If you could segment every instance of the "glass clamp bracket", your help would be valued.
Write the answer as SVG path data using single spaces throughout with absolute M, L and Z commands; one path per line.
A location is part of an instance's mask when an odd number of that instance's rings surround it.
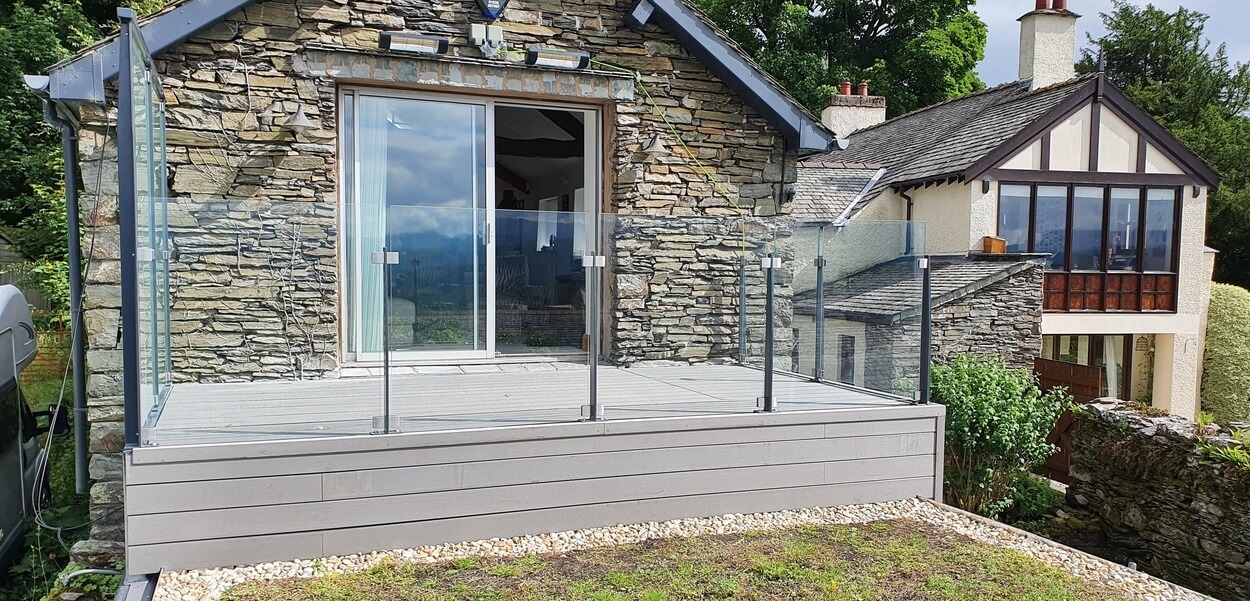
M 396 433 L 400 433 L 398 426 L 400 422 L 400 416 L 393 415 L 389 416 L 389 424 L 387 424 L 387 416 L 372 416 L 372 429 L 371 434 Z

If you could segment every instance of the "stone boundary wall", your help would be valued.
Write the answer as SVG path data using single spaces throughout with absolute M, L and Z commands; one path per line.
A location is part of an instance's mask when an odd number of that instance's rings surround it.
M 1150 417 L 1117 400 L 1101 399 L 1085 406 L 1073 435 L 1074 452 L 1069 500 L 1087 511 L 1114 561 L 1134 561 L 1145 572 L 1224 600 L 1250 599 L 1250 469 L 1225 459 L 1210 457 L 1201 447 L 1250 450 L 1249 446 L 1217 427 L 1199 428 L 1192 422 L 1176 416 Z

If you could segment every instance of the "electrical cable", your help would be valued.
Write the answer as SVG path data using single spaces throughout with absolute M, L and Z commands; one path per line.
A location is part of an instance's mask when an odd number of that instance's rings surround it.
M 74 526 L 52 526 L 43 518 L 43 509 L 39 500 L 47 473 L 50 460 L 53 437 L 50 432 L 46 436 L 41 457 L 37 458 L 42 462 L 37 466 L 34 485 L 31 491 L 31 505 L 34 509 L 34 521 L 41 528 L 56 533 L 57 540 L 63 549 L 69 550 L 63 539 L 63 533 L 87 527 L 105 519 L 121 508 L 116 507 L 103 513 L 98 517 Z M 106 144 L 101 146 L 100 155 L 97 161 L 97 177 L 95 191 L 95 203 L 97 207 L 102 199 L 102 180 L 108 135 L 114 126 L 110 123 L 106 123 L 103 139 Z M 71 373 L 72 361 L 68 361 L 64 370 L 57 401 L 51 416 L 59 415 L 64 405 L 66 386 Z M 71 311 L 71 350 L 82 335 L 79 324 L 83 323 L 82 316 L 83 307 L 80 301 L 77 315 Z M 94 252 L 96 229 L 92 228 L 87 251 L 83 264 L 83 272 L 88 271 Z M 64 169 L 70 169 L 69 165 L 65 165 Z M 81 419 L 81 415 L 74 418 Z M 84 369 L 85 365 L 78 368 Z

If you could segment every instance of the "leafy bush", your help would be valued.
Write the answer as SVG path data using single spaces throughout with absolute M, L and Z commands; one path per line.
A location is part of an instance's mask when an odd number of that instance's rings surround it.
M 1050 517 L 1058 507 L 1062 506 L 1064 499 L 1064 494 L 1053 488 L 1046 479 L 1024 471 L 1019 471 L 1012 486 L 1012 493 L 1013 505 L 1010 511 L 1011 521 L 1044 519 Z
M 1036 377 L 1030 370 L 1009 367 L 1001 358 L 962 356 L 934 366 L 931 381 L 931 393 L 934 401 L 946 406 L 945 501 L 951 505 L 992 517 L 999 517 L 1013 505 L 1012 487 L 1021 473 L 1039 465 L 1058 449 L 1044 440 L 1064 410 L 1072 405 L 1072 397 L 1061 389 L 1041 391 Z
M 1208 317 L 1202 387 L 1202 408 L 1213 415 L 1215 422 L 1250 421 L 1250 291 L 1236 286 L 1216 283 L 1212 287 Z
M 69 272 L 68 263 L 63 260 L 41 260 L 30 263 L 27 279 L 22 285 L 39 291 L 42 296 L 55 312 L 67 312 L 70 307 Z

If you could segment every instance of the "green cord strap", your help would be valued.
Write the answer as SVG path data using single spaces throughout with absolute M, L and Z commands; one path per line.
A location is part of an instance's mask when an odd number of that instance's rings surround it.
M 676 139 L 687 155 L 692 159 L 716 192 L 722 196 L 741 214 L 746 213 L 742 206 L 732 197 L 725 190 L 698 156 L 687 144 L 677 129 L 668 119 L 663 109 L 655 101 L 647 87 L 644 83 L 640 72 L 610 64 L 599 60 L 591 59 L 591 63 L 604 67 L 611 70 L 631 75 L 651 106 L 653 113 L 660 116 L 669 131 Z

